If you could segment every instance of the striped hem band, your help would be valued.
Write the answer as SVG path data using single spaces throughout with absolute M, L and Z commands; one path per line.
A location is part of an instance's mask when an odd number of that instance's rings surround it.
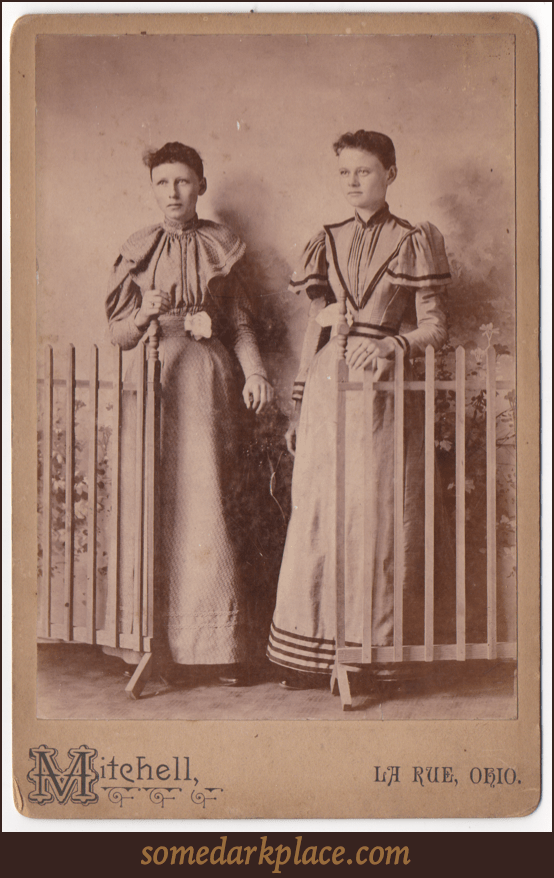
M 267 656 L 273 663 L 296 670 L 314 673 L 330 673 L 335 663 L 335 645 L 334 640 L 329 640 L 291 633 L 276 627 L 272 622 L 267 652 Z M 355 646 L 359 644 L 347 644 Z

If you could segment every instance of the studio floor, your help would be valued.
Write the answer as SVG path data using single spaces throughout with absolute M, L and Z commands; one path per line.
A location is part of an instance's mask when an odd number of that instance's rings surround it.
M 353 711 L 342 712 L 340 698 L 332 695 L 328 687 L 298 691 L 287 691 L 278 684 L 283 672 L 268 663 L 258 668 L 256 679 L 250 686 L 228 688 L 207 677 L 199 676 L 194 685 L 183 683 L 169 687 L 156 679 L 149 682 L 140 699 L 134 702 L 125 694 L 124 662 L 103 654 L 100 648 L 75 644 L 41 643 L 38 647 L 37 690 L 37 717 L 46 719 L 278 720 L 375 720 L 477 719 L 498 720 L 515 718 L 517 714 L 515 663 L 482 661 L 423 663 L 402 668 L 402 680 L 377 682 L 368 674 L 352 675 Z

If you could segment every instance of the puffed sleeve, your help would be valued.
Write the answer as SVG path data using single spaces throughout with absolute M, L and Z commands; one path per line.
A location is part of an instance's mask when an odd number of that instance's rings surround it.
M 387 274 L 393 277 L 399 285 L 417 288 L 443 286 L 451 282 L 451 274 L 445 250 L 444 238 L 438 229 L 430 223 L 426 222 L 418 225 L 412 234 L 407 236 L 397 256 L 391 260 L 387 268 Z
M 325 244 L 325 232 L 322 230 L 310 240 L 302 253 L 297 266 L 291 277 L 289 284 L 289 291 L 297 293 L 306 292 L 310 299 L 324 298 L 328 303 L 335 300 L 328 281 L 328 269 Z
M 288 288 L 290 292 L 298 293 L 305 292 L 312 301 L 309 309 L 308 322 L 303 342 L 298 373 L 294 382 L 292 396 L 293 400 L 300 404 L 302 400 L 307 374 L 313 358 L 321 346 L 323 338 L 328 332 L 317 321 L 317 316 L 326 305 L 335 301 L 335 297 L 331 289 L 328 279 L 328 265 L 326 255 L 325 232 L 322 230 L 311 238 L 301 255 L 296 268 L 292 275 Z
M 409 357 L 415 357 L 423 355 L 427 346 L 431 345 L 436 350 L 443 346 L 448 337 L 447 316 L 445 310 L 445 287 L 452 279 L 446 254 L 443 236 L 437 228 L 430 223 L 420 223 L 412 234 L 407 237 L 398 254 L 389 264 L 387 272 L 399 285 L 412 289 L 414 293 L 417 328 L 395 337 L 395 341 L 404 349 Z
M 125 350 L 133 349 L 144 335 L 144 330 L 140 330 L 135 323 L 135 317 L 141 306 L 142 299 L 140 289 L 131 276 L 132 265 L 120 253 L 113 267 L 110 277 L 106 306 L 110 335 L 113 344 L 119 345 Z
M 160 225 L 155 225 L 139 231 L 130 237 L 122 247 L 110 273 L 108 284 L 108 290 L 105 304 L 112 344 L 120 345 L 125 351 L 134 348 L 144 335 L 144 330 L 140 330 L 135 323 L 135 317 L 142 305 L 142 296 L 140 288 L 135 279 L 136 273 L 143 272 L 152 260 L 152 256 L 159 244 L 163 231 Z

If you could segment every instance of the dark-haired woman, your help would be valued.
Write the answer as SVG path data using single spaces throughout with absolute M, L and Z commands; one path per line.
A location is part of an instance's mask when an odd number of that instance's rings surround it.
M 442 292 L 451 278 L 442 236 L 430 222 L 414 225 L 393 215 L 386 202 L 386 192 L 397 176 L 395 148 L 387 135 L 362 130 L 342 136 L 334 145 L 343 194 L 355 212 L 350 220 L 326 226 L 309 241 L 289 286 L 293 292 L 306 292 L 311 302 L 299 372 L 292 392 L 296 409 L 287 434 L 288 449 L 295 455 L 292 490 L 292 513 L 287 535 L 268 650 L 269 659 L 287 669 L 283 685 L 294 689 L 311 685 L 314 674 L 330 674 L 335 659 L 335 575 L 330 549 L 335 538 L 335 479 L 336 407 L 333 377 L 336 373 L 337 341 L 333 331 L 337 319 L 339 291 L 346 296 L 349 331 L 345 358 L 353 380 L 365 367 L 375 368 L 376 381 L 392 377 L 395 352 L 400 349 L 409 357 L 421 356 L 429 344 L 438 350 L 448 338 Z M 394 548 L 393 515 L 393 446 L 394 394 L 379 392 L 374 396 L 373 485 L 376 501 L 375 529 L 372 535 L 374 562 L 372 582 L 364 586 L 372 589 L 372 645 L 392 645 Z M 402 576 L 404 592 L 405 637 L 409 638 L 421 622 L 420 602 L 423 571 L 423 425 L 419 406 L 406 394 L 405 470 L 403 535 L 405 560 Z M 361 645 L 363 610 L 363 478 L 359 478 L 363 457 L 363 413 L 357 393 L 346 395 L 346 642 Z
M 161 566 L 168 646 L 173 662 L 180 665 L 234 666 L 222 675 L 227 682 L 238 682 L 247 657 L 244 602 L 240 582 L 238 552 L 229 509 L 236 500 L 236 487 L 233 483 L 237 449 L 237 409 L 240 394 L 236 384 L 234 360 L 239 362 L 245 381 L 242 394 L 246 406 L 260 413 L 274 395 L 258 350 L 249 302 L 237 269 L 246 247 L 227 226 L 197 218 L 196 203 L 206 190 L 203 163 L 197 151 L 176 141 L 146 155 L 154 196 L 164 216 L 163 221 L 133 234 L 121 249 L 111 273 L 106 307 L 112 341 L 126 350 L 138 347 L 153 318 L 159 321 L 162 400 L 161 499 Z M 123 628 L 129 631 L 133 572 L 133 513 L 132 472 L 122 480 L 121 525 L 124 535 L 120 577 L 123 587 L 121 614 Z M 132 442 L 131 417 L 125 438 Z M 123 464 L 132 467 L 131 455 L 127 454 Z

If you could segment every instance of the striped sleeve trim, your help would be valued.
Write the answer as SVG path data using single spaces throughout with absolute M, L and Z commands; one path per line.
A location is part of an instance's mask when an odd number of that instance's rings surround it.
M 314 273 L 306 276 L 305 278 L 299 281 L 293 281 L 292 278 L 289 282 L 289 286 L 294 287 L 300 287 L 304 286 L 308 284 L 310 280 L 315 280 L 327 283 L 327 279 L 326 275 Z
M 315 281 L 311 280 L 296 286 L 289 282 L 288 291 L 298 295 L 304 292 L 307 294 L 310 299 L 324 298 L 328 298 L 332 296 L 332 292 L 329 284 L 323 283 L 320 281 Z
M 432 274 L 416 276 L 400 273 L 396 273 L 389 268 L 388 267 L 387 273 L 396 279 L 399 279 L 416 283 L 420 283 L 426 281 L 435 280 L 446 281 L 452 278 L 450 272 L 439 274 Z
M 394 340 L 401 348 L 405 353 L 409 354 L 410 346 L 408 340 L 403 336 L 399 335 L 395 335 Z
M 305 386 L 305 382 L 295 381 L 293 385 L 292 399 L 298 401 L 302 401 Z

